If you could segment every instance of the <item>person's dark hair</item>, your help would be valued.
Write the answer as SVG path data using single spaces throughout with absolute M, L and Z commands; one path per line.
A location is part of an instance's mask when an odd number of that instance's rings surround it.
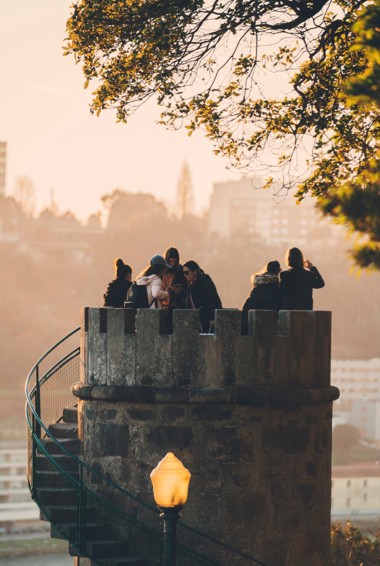
M 272 274 L 277 275 L 280 273 L 281 269 L 280 263 L 276 260 L 275 260 L 268 262 L 265 269 L 266 272 Z
M 190 271 L 195 272 L 199 275 L 204 274 L 204 272 L 200 267 L 198 263 L 193 260 L 190 260 L 185 263 L 184 263 L 183 267 L 187 267 Z
M 132 269 L 129 265 L 125 264 L 124 263 L 122 259 L 118 258 L 119 259 L 115 259 L 114 265 L 115 271 L 115 277 L 118 278 L 125 278 L 127 274 L 132 274 Z
M 177 248 L 173 247 L 168 247 L 164 254 L 164 257 L 167 262 L 170 258 L 178 259 L 177 260 L 179 263 L 179 253 Z
M 286 260 L 289 267 L 294 267 L 303 268 L 304 263 L 304 259 L 303 254 L 301 250 L 295 247 L 289 249 L 286 256 Z

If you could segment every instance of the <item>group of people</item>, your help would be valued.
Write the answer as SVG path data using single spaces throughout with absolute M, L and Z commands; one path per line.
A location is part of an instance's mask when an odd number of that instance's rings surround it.
M 175 309 L 198 309 L 200 317 L 200 332 L 209 332 L 213 325 L 215 314 L 215 309 L 222 309 L 222 304 L 216 288 L 210 276 L 203 271 L 197 262 L 190 260 L 181 265 L 178 249 L 170 246 L 162 256 L 157 254 L 151 258 L 149 264 L 136 278 L 135 285 L 146 287 L 147 308 L 167 309 L 170 313 Z M 110 283 L 104 296 L 104 306 L 119 307 L 129 307 L 129 295 L 132 285 L 132 269 L 119 258 L 115 262 L 115 279 Z
M 119 308 L 133 306 L 132 287 L 146 288 L 144 307 L 154 309 L 167 309 L 171 314 L 174 309 L 199 309 L 200 332 L 211 332 L 214 324 L 215 310 L 223 307 L 215 285 L 210 276 L 203 271 L 197 262 L 190 260 L 181 265 L 178 249 L 169 246 L 163 255 L 154 255 L 147 266 L 132 283 L 132 268 L 120 259 L 115 260 L 115 279 L 111 281 L 104 296 L 104 306 Z M 242 307 L 242 331 L 246 334 L 248 327 L 248 312 L 253 309 L 266 310 L 313 310 L 313 289 L 324 288 L 324 282 L 318 270 L 309 260 L 305 260 L 300 249 L 293 247 L 288 250 L 286 258 L 288 269 L 282 272 L 279 261 L 270 261 L 263 270 L 254 274 L 251 279 L 252 290 Z
M 325 283 L 317 268 L 308 260 L 304 258 L 301 249 L 294 247 L 288 250 L 286 256 L 287 270 L 282 271 L 280 263 L 276 260 L 268 262 L 262 270 L 252 275 L 251 281 L 252 285 L 252 290 L 242 307 L 242 324 L 243 332 L 247 332 L 249 310 L 313 310 L 313 289 L 323 288 Z

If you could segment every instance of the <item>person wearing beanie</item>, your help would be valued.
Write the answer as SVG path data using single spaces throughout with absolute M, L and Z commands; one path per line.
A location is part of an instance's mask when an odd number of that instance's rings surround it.
M 163 284 L 162 279 L 164 274 L 167 269 L 171 270 L 171 266 L 162 255 L 156 255 L 151 258 L 148 266 L 140 273 L 136 279 L 136 284 L 140 286 L 142 285 L 146 286 L 148 302 L 148 308 L 152 309 L 157 308 L 162 309 L 162 300 L 167 300 L 169 296 L 169 292 L 163 288 Z
M 104 306 L 118 308 L 122 308 L 126 299 L 128 291 L 131 285 L 132 273 L 132 268 L 123 262 L 123 260 L 119 258 L 114 260 L 115 279 L 109 283 L 106 293 L 103 295 L 104 301 Z
M 253 287 L 251 293 L 245 301 L 242 307 L 242 333 L 246 334 L 248 330 L 248 312 L 255 309 L 262 310 L 279 310 L 281 301 L 280 297 L 279 280 L 279 274 L 281 271 L 280 263 L 276 260 L 267 263 L 265 267 L 259 272 L 252 275 L 251 280 Z

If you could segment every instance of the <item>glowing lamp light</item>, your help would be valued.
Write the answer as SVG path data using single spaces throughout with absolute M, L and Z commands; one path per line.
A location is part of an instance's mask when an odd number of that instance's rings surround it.
M 158 464 L 156 468 L 151 472 L 150 476 L 152 483 L 155 502 L 160 507 L 167 508 L 183 506 L 187 500 L 188 496 L 188 491 L 191 475 L 189 471 L 184 466 L 180 460 L 170 451 Z

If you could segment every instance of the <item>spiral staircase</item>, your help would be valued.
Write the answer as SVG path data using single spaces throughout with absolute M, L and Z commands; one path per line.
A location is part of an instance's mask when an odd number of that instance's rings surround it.
M 26 418 L 28 429 L 28 483 L 32 497 L 39 507 L 41 519 L 51 522 L 51 537 L 67 540 L 69 553 L 74 557 L 87 558 L 92 566 L 161 566 L 163 562 L 163 548 L 158 509 L 148 504 L 85 463 L 80 456 L 80 442 L 78 438 L 78 411 L 75 398 L 71 392 L 72 386 L 79 381 L 79 359 L 80 349 L 77 345 L 79 328 L 76 328 L 45 353 L 34 366 L 27 377 L 25 388 L 26 398 Z M 247 566 L 252 564 L 267 565 L 180 521 L 178 525 L 177 562 L 179 566 L 203 565 L 228 566 L 232 565 Z M 207 549 L 207 555 L 202 553 L 197 549 Z

